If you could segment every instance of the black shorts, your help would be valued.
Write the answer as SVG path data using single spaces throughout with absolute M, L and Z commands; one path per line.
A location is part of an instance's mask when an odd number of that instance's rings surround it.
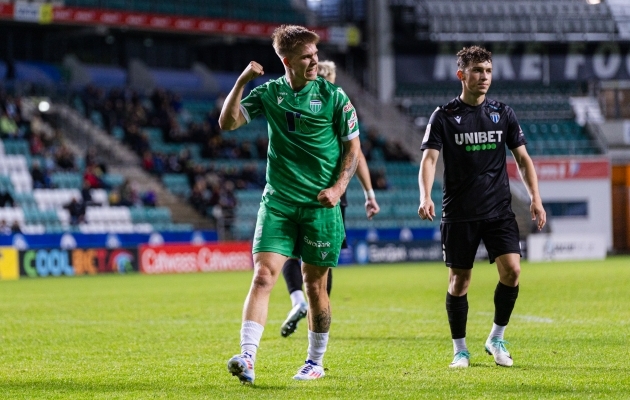
M 488 252 L 490 263 L 493 263 L 498 256 L 513 253 L 521 255 L 519 229 L 513 214 L 479 221 L 465 222 L 441 223 L 441 237 L 444 261 L 449 268 L 472 269 L 474 261 L 479 245 L 482 239 Z
M 347 237 L 345 233 L 345 211 L 347 206 L 343 204 L 340 205 L 340 206 L 342 218 L 344 225 L 344 238 L 341 247 L 342 249 L 346 249 L 348 248 Z

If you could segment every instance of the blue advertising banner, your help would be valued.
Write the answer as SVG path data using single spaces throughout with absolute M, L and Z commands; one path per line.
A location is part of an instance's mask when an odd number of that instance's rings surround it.
M 403 242 L 399 241 L 383 241 L 368 243 L 363 241 L 356 243 L 354 248 L 355 262 L 359 264 L 374 263 L 389 263 L 419 261 L 438 261 L 443 259 L 442 255 L 441 242 L 433 240 L 424 240 L 420 241 Z
M 50 248 L 72 249 L 77 248 L 110 248 L 135 247 L 141 244 L 164 244 L 179 243 L 200 244 L 219 241 L 216 231 L 187 231 L 185 232 L 154 232 L 150 234 L 138 233 L 115 233 L 93 234 L 74 233 L 26 234 L 0 235 L 0 246 L 11 246 L 20 250 Z

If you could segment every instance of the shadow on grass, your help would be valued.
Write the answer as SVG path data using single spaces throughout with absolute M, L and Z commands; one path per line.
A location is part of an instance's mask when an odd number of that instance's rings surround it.
M 90 393 L 94 394 L 123 393 L 175 393 L 193 395 L 200 393 L 206 393 L 214 391 L 237 390 L 273 391 L 290 389 L 296 387 L 292 381 L 285 385 L 278 385 L 261 383 L 251 384 L 241 384 L 237 380 L 227 383 L 204 383 L 177 385 L 172 382 L 165 383 L 145 382 L 114 381 L 98 383 L 75 382 L 67 379 L 52 379 L 48 380 L 38 380 L 4 381 L 0 382 L 0 393 L 44 393 L 71 394 Z
M 401 342 L 412 342 L 416 343 L 421 340 L 425 343 L 429 342 L 427 341 L 438 340 L 433 338 L 428 338 L 421 336 L 412 336 L 404 337 L 391 335 L 389 336 L 379 336 L 381 337 L 373 336 L 351 336 L 335 335 L 333 340 L 336 341 L 366 342 L 388 342 L 392 341 Z M 439 340 L 443 342 L 440 338 Z

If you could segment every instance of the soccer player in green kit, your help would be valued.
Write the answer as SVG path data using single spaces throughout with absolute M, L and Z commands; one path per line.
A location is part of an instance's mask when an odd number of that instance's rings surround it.
M 324 376 L 323 357 L 326 350 L 331 319 L 330 303 L 326 290 L 328 268 L 336 266 L 344 234 L 339 201 L 356 169 L 360 150 L 358 121 L 354 107 L 343 90 L 317 75 L 319 35 L 303 27 L 292 25 L 282 25 L 275 30 L 272 36 L 274 48 L 285 68 L 285 75 L 255 88 L 246 98 L 242 99 L 243 91 L 247 83 L 264 74 L 262 66 L 253 61 L 245 68 L 225 100 L 219 121 L 222 130 L 235 130 L 262 113 L 267 118 L 269 141 L 265 189 L 261 201 L 253 242 L 254 275 L 244 306 L 241 333 L 241 353 L 228 360 L 228 370 L 243 383 L 253 383 L 256 354 L 266 321 L 270 294 L 288 257 L 302 258 L 302 268 L 308 304 L 309 343 L 306 361 L 293 378 L 297 380 L 313 380 Z

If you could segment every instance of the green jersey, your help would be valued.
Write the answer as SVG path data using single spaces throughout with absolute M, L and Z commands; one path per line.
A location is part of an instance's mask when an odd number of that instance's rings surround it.
M 253 89 L 249 95 L 241 101 L 241 110 L 248 123 L 262 113 L 268 121 L 269 144 L 267 158 L 266 181 L 265 193 L 283 202 L 299 206 L 321 206 L 316 197 L 320 191 L 333 185 L 338 179 L 341 165 L 342 141 L 349 141 L 359 135 L 359 128 L 355 109 L 342 89 L 320 77 L 310 82 L 298 92 L 293 91 L 284 76 L 278 79 L 270 81 Z

